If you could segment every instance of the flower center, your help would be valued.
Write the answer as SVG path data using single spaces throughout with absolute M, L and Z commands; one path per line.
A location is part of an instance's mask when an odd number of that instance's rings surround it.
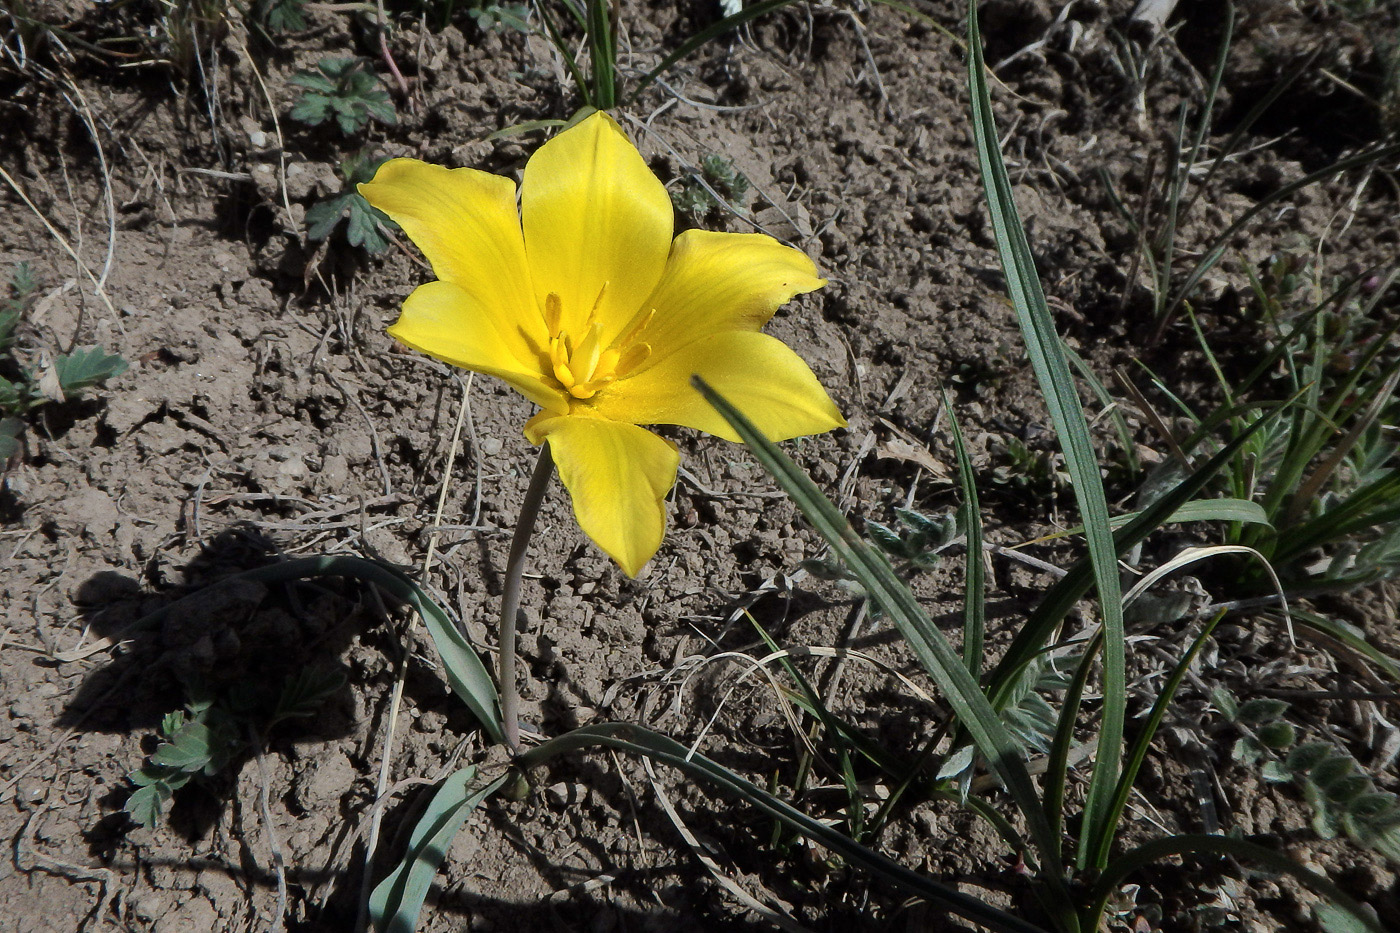
M 552 292 L 546 296 L 544 316 L 550 338 L 542 362 L 548 375 L 552 375 L 561 389 L 575 399 L 584 400 L 592 398 L 605 385 L 627 374 L 650 355 L 651 346 L 636 339 L 650 320 L 651 314 L 641 316 L 641 320 L 605 347 L 602 325 L 597 320 L 597 311 L 603 295 L 601 291 L 585 322 L 582 336 L 574 335 L 562 327 L 562 303 L 558 295 Z

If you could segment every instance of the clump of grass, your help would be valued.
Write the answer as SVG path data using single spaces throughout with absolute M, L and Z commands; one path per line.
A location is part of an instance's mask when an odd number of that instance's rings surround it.
M 1223 493 L 1260 504 L 1266 523 L 1229 526 L 1225 542 L 1254 548 L 1270 561 L 1286 588 L 1293 590 L 1346 589 L 1395 576 L 1400 568 L 1400 319 L 1389 311 L 1400 269 L 1327 284 L 1299 253 L 1271 257 L 1260 274 L 1252 274 L 1253 313 L 1264 336 L 1264 355 L 1242 378 L 1231 380 L 1212 351 L 1208 335 L 1193 314 L 1190 318 L 1225 402 L 1208 416 L 1167 392 L 1174 406 L 1195 424 L 1187 436 L 1165 438 L 1179 454 L 1158 469 L 1150 482 L 1159 488 L 1186 469 L 1188 460 L 1215 449 L 1214 432 L 1223 425 L 1236 432 L 1265 408 L 1285 400 L 1282 415 L 1257 434 L 1232 460 L 1217 485 Z M 1246 568 L 1246 580 L 1258 588 L 1266 585 L 1256 571 Z

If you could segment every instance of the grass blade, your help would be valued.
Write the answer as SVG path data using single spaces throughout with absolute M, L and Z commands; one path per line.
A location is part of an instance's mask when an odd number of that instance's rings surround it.
M 1270 526 L 1267 514 L 1262 506 L 1251 500 L 1227 497 L 1213 499 L 1193 500 L 1185 503 L 1162 521 L 1161 525 L 1207 521 L 1223 521 Z M 1075 526 L 1065 530 L 1037 538 L 1028 543 L 1041 543 L 1082 534 L 1084 530 L 1083 526 Z M 1122 529 L 1138 518 L 1143 512 L 1131 512 L 1111 517 L 1110 525 L 1115 532 Z
M 1084 839 L 1098 835 L 1117 781 L 1122 753 L 1126 691 L 1124 634 L 1121 596 L 1114 540 L 1097 458 L 1066 357 L 1047 306 L 1022 225 L 1012 197 L 1011 184 L 1004 165 L 986 82 L 975 0 L 970 0 L 968 18 L 968 81 L 972 102 L 974 134 L 982 179 L 1009 294 L 1026 343 L 1029 356 L 1060 443 L 1084 525 L 1105 635 L 1103 654 L 1103 712 L 1095 764 L 1083 824 Z
M 510 776 L 510 772 L 471 792 L 469 788 L 476 775 L 476 767 L 468 767 L 454 773 L 443 781 L 412 831 L 406 856 L 374 889 L 369 899 L 369 915 L 377 933 L 413 933 L 429 889 L 454 837 L 471 812 L 483 801 L 497 791 Z
M 1225 615 L 1222 609 L 1207 623 L 1169 675 L 1131 747 L 1118 785 L 1111 803 L 1109 827 L 1116 825 L 1125 808 L 1134 783 L 1167 710 L 1192 663 Z M 1091 863 L 1099 867 L 1106 866 L 1114 834 L 1108 833 L 1096 840 L 1091 840 L 1095 848 L 1090 854 Z
M 1195 287 L 1223 256 L 1230 242 L 1244 226 L 1275 203 L 1310 185 L 1356 168 L 1373 164 L 1400 153 L 1400 144 L 1389 144 L 1372 148 L 1342 159 L 1272 192 L 1261 199 L 1245 212 L 1210 244 L 1165 309 L 1154 332 L 1153 342 L 1158 340 L 1175 317 L 1177 311 Z
M 965 530 L 966 546 L 963 648 L 963 660 L 973 677 L 980 677 L 985 646 L 985 569 L 983 549 L 983 534 L 975 476 L 960 427 L 945 391 L 943 396 L 944 406 L 949 416 L 963 501 L 960 511 L 961 524 Z
M 1071 568 L 1067 575 L 1050 589 L 1022 628 L 1018 631 L 1006 653 L 991 674 L 988 692 L 995 709 L 1003 709 L 1023 667 L 1048 643 L 1053 632 L 1092 586 L 1093 575 L 1089 560 L 1081 560 Z M 1139 544 L 1203 488 L 1281 408 L 1277 407 L 1263 415 L 1174 488 L 1140 513 L 1114 536 L 1115 553 L 1119 556 Z
M 1047 933 L 1044 929 L 915 872 L 877 852 L 859 844 L 833 828 L 805 814 L 710 759 L 665 736 L 629 724 L 611 723 L 582 727 L 525 752 L 517 761 L 522 768 L 533 768 L 558 755 L 585 748 L 600 746 L 639 755 L 672 767 L 693 778 L 699 778 L 747 802 L 796 831 L 816 841 L 851 863 L 877 875 L 890 883 L 953 914 L 999 933 Z

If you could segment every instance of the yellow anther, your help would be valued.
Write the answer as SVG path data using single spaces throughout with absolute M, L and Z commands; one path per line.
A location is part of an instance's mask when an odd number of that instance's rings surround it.
M 552 374 L 561 389 L 574 399 L 584 400 L 592 398 L 602 388 L 641 364 L 651 353 L 650 344 L 635 342 L 637 338 L 649 324 L 655 312 L 649 311 L 636 317 L 624 335 L 604 346 L 603 325 L 595 319 L 607 288 L 605 282 L 587 319 L 587 329 L 577 341 L 561 325 L 565 316 L 559 296 L 553 293 L 546 296 L 543 316 L 550 335 L 547 352 L 541 360 L 547 372 Z
M 551 335 L 559 334 L 562 321 L 562 302 L 558 294 L 550 292 L 545 298 L 544 318 L 547 333 Z

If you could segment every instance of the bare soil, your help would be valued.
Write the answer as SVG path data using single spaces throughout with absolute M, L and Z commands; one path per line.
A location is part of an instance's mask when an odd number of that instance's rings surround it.
M 0 930 L 354 930 L 397 671 L 405 669 L 375 880 L 401 851 L 429 781 L 486 753 L 469 717 L 449 692 L 430 644 L 402 611 L 356 585 L 207 586 L 288 555 L 369 555 L 410 569 L 488 653 L 505 554 L 534 453 L 520 432 L 530 405 L 491 379 L 473 379 L 395 346 L 383 331 L 425 272 L 405 241 L 371 259 L 336 236 L 327 248 L 305 240 L 305 210 L 343 188 L 336 162 L 359 148 L 517 174 L 541 134 L 490 135 L 525 121 L 569 117 L 578 102 L 553 48 L 542 39 L 395 13 L 390 50 L 409 87 L 395 127 L 372 126 L 351 140 L 289 120 L 294 73 L 329 55 L 380 58 L 376 29 L 346 13 L 308 11 L 308 29 L 268 42 L 230 6 L 226 20 L 194 34 L 192 58 L 162 64 L 85 52 L 82 41 L 161 28 L 153 9 L 38 2 L 30 10 L 65 32 L 24 47 L 10 21 L 0 91 L 0 275 L 27 261 L 43 284 L 19 345 L 28 359 L 98 343 L 130 360 L 130 370 L 87 398 L 38 409 L 0 492 Z M 924 22 L 889 9 L 808 4 L 777 13 L 683 61 L 622 115 L 640 148 L 674 188 L 711 152 L 728 156 L 752 184 L 739 215 L 714 212 L 704 226 L 768 232 L 809 251 L 832 284 L 782 310 L 770 328 L 810 363 L 850 420 L 850 429 L 788 447 L 857 523 L 905 505 L 936 515 L 957 506 L 940 388 L 949 388 L 982 477 L 992 477 L 1010 438 L 1048 455 L 1054 445 L 1005 296 L 975 166 L 961 46 Z M 674 430 L 684 458 L 665 546 L 644 576 L 629 581 L 580 534 L 561 490 L 550 493 L 529 557 L 526 719 L 545 735 L 593 721 L 637 721 L 688 742 L 761 783 L 791 784 L 799 746 L 765 680 L 726 652 L 763 655 L 744 608 L 782 645 L 854 645 L 923 682 L 892 626 L 876 618 L 851 638 L 851 596 L 799 570 L 821 544 L 742 447 Z M 1164 38 L 1130 24 L 1131 3 L 990 0 L 982 15 L 1006 160 L 1061 332 L 1102 377 L 1140 357 L 1187 399 L 1212 400 L 1206 362 L 1184 326 L 1151 343 L 1151 284 L 1108 186 L 1135 212 L 1151 199 L 1183 103 L 1200 105 L 1223 28 L 1216 4 L 1182 2 Z M 627 930 L 769 929 L 699 861 L 811 930 L 955 928 L 822 853 L 771 845 L 772 827 L 739 805 L 610 754 L 561 760 L 522 802 L 491 801 L 474 814 L 448 854 L 420 930 Z M 1179 234 L 1188 256 L 1269 192 L 1385 136 L 1379 89 L 1394 15 L 1350 20 L 1336 4 L 1243 3 L 1207 151 L 1213 151 L 1284 73 L 1307 61 L 1296 88 L 1248 133 Z M 1149 766 L 1124 839 L 1217 828 L 1256 834 L 1332 877 L 1387 918 L 1400 911 L 1394 867 L 1345 843 L 1317 841 L 1300 796 L 1229 760 L 1235 735 L 1192 684 Z M 1395 164 L 1310 185 L 1248 228 L 1197 303 L 1226 360 L 1248 360 L 1262 338 L 1237 316 L 1247 269 L 1301 243 L 1338 275 L 1397 255 Z M 136 827 L 122 808 L 163 717 L 203 691 L 279 683 L 306 667 L 341 672 L 346 682 L 313 717 L 280 725 L 213 778 L 183 788 L 157 826 Z M 1290 885 L 1231 866 L 1183 865 L 1146 876 L 1121 928 L 1309 930 L 1311 900 Z M 911 867 L 1032 914 L 1034 907 L 1008 849 L 966 812 L 924 801 L 905 812 L 876 844 Z M 1343 689 L 1356 678 L 1322 650 L 1291 647 L 1277 627 L 1243 615 L 1221 632 L 1205 680 L 1238 689 Z M 942 715 L 878 670 L 851 664 L 834 706 L 911 755 Z M 1075 522 L 1069 492 L 988 482 L 982 493 L 991 541 L 1010 545 Z M 709 5 L 624 4 L 623 69 L 631 79 L 712 19 Z M 1371 762 L 1384 747 L 1394 702 L 1296 703 L 1315 728 Z M 992 564 L 993 643 L 1003 644 L 1051 577 L 999 559 Z M 1392 586 L 1324 606 L 1393 651 L 1399 643 Z M 959 549 L 917 583 L 934 616 L 956 637 L 962 581 Z M 1135 664 L 1145 678 L 1192 636 L 1179 624 L 1145 625 Z M 800 802 L 812 814 L 843 819 L 838 776 Z M 131 623 L 197 590 L 205 597 L 143 630 Z M 961 5 L 938 0 L 932 20 L 961 35 Z M 1160 451 L 1160 439 L 1127 407 L 1139 445 Z M 1062 567 L 1075 553 L 1065 546 L 1030 551 Z M 460 453 L 447 463 L 454 425 L 466 405 Z M 443 480 L 450 480 L 440 529 L 433 519 Z M 662 800 L 699 841 L 684 840 Z

